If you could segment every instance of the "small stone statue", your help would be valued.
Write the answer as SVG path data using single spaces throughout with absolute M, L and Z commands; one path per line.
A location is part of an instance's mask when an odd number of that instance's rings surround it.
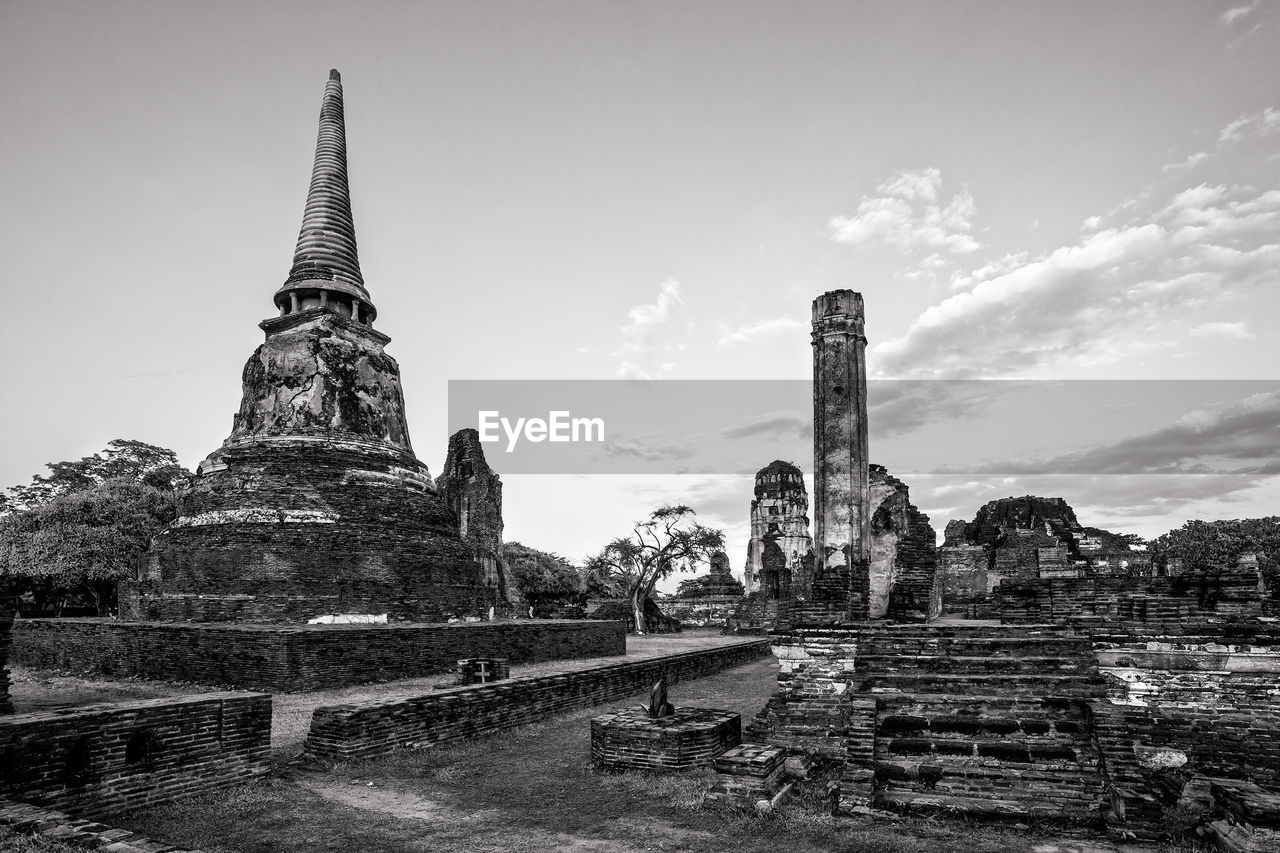
M 650 703 L 647 709 L 649 718 L 656 719 L 671 716 L 675 713 L 675 708 L 667 699 L 667 688 L 665 675 L 652 688 L 650 696 Z

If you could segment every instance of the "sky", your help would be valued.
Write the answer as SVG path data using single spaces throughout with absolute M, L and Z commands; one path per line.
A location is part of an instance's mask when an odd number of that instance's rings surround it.
M 227 437 L 240 395 L 240 375 L 291 262 L 311 167 L 319 105 L 329 67 L 343 72 L 352 199 L 363 274 L 402 373 L 415 452 L 437 473 L 447 444 L 447 382 L 468 379 L 805 379 L 811 375 L 808 316 L 813 296 L 840 287 L 866 297 L 869 374 L 876 379 L 1277 380 L 1280 275 L 1280 6 L 1259 2 L 608 2 L 79 2 L 4 0 L 0 4 L 0 251 L 5 263 L 0 484 L 25 483 L 48 462 L 89 455 L 119 437 L 171 447 L 192 468 Z M 1027 493 L 1066 497 L 1084 523 L 1151 537 L 1191 519 L 1280 515 L 1277 396 L 1267 390 L 1236 401 L 1195 406 L 1098 446 L 1062 448 L 1062 473 L 925 473 L 907 483 L 938 529 L 994 498 Z M 750 479 L 739 472 L 716 476 L 504 476 L 507 537 L 579 560 L 664 501 L 687 503 L 725 533 L 736 572 L 745 561 Z M 1234 466 L 1202 466 L 1193 445 L 1207 434 L 1235 444 Z M 1075 469 L 1083 452 L 1127 465 Z

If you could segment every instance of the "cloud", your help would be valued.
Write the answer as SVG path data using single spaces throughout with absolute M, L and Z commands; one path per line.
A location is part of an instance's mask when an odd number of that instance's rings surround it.
M 780 410 L 763 414 L 746 422 L 720 430 L 720 436 L 730 439 L 739 439 L 763 436 L 775 438 L 811 438 L 813 428 L 813 412 L 797 412 L 793 410 Z
M 1106 364 L 1138 352 L 1171 347 L 1176 339 L 1157 334 L 1162 328 L 1183 323 L 1189 311 L 1203 314 L 1207 307 L 1268 284 L 1275 286 L 1280 265 L 1280 191 L 1203 184 L 1176 194 L 1163 208 L 1127 223 L 1082 234 L 1078 241 L 1026 260 L 1018 259 L 923 312 L 902 336 L 871 348 L 869 363 L 878 376 L 960 378 L 1026 375 L 1045 366 Z
M 679 283 L 673 279 L 667 279 L 661 285 L 654 301 L 632 307 L 628 312 L 628 321 L 619 328 L 621 348 L 617 354 L 623 356 L 615 375 L 625 379 L 650 379 L 673 371 L 677 364 L 668 357 L 672 352 L 681 349 L 680 344 L 671 337 L 677 313 L 683 305 Z M 645 369 L 645 364 L 657 359 L 658 366 Z
M 1195 327 L 1190 330 L 1191 335 L 1197 337 L 1216 337 L 1243 340 L 1250 340 L 1256 337 L 1244 322 L 1210 322 Z
M 885 244 L 905 253 L 920 250 L 936 253 L 963 254 L 977 250 L 981 246 L 971 235 L 975 207 L 973 197 L 963 189 L 944 204 L 940 202 L 941 172 L 934 167 L 918 171 L 901 171 L 877 186 L 875 195 L 863 196 L 853 214 L 831 216 L 827 223 L 829 237 L 834 241 L 850 245 Z
M 1226 26 L 1232 26 L 1237 20 L 1251 14 L 1257 7 L 1259 3 L 1255 2 L 1240 6 L 1233 7 L 1229 9 L 1220 16 L 1221 23 Z
M 743 344 L 754 343 L 762 339 L 809 330 L 809 324 L 797 319 L 784 317 L 766 320 L 724 332 L 716 343 L 722 347 Z
M 1255 113 L 1243 115 L 1239 118 L 1227 124 L 1221 131 L 1219 135 L 1219 144 L 1227 144 L 1236 142 L 1246 136 L 1264 137 L 1280 131 L 1280 110 L 1268 107 Z
M 1179 163 L 1167 164 L 1162 167 L 1164 172 L 1171 172 L 1186 171 L 1191 169 L 1209 157 L 1208 152 L 1200 151 L 1192 154 Z

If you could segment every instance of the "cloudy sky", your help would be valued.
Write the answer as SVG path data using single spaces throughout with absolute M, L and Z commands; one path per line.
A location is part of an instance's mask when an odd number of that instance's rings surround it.
M 1224 2 L 596 2 L 232 3 L 7 1 L 0 8 L 0 252 L 5 268 L 0 484 L 25 482 L 48 461 L 80 457 L 121 436 L 172 447 L 192 467 L 226 437 L 239 399 L 239 374 L 290 264 L 309 176 L 320 96 L 330 66 L 343 72 L 354 213 L 365 278 L 402 369 L 416 451 L 437 472 L 446 443 L 448 379 L 804 379 L 810 375 L 809 301 L 824 289 L 853 288 L 866 295 L 870 374 L 883 379 L 1276 379 L 1280 348 L 1273 334 L 1280 300 L 1280 5 Z M 1131 435 L 1048 454 L 1055 464 L 910 478 L 913 498 L 941 527 L 995 497 L 1029 493 L 1066 496 L 1086 523 L 1153 536 L 1192 517 L 1237 517 L 1280 513 L 1276 391 L 1256 391 L 1236 401 L 1191 402 L 1164 425 L 1136 422 Z M 505 477 L 508 537 L 580 558 L 664 499 L 687 502 L 729 533 L 732 565 L 742 566 L 750 483 L 729 474 L 697 477 Z M 1234 464 L 1204 466 L 1195 452 L 1207 435 L 1226 443 L 1205 451 Z

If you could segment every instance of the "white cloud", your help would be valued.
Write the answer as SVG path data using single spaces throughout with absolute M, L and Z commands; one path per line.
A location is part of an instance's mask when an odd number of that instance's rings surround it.
M 761 339 L 808 330 L 808 324 L 798 319 L 783 317 L 763 321 L 723 332 L 717 343 L 720 347 L 742 344 L 755 343 Z
M 1268 107 L 1257 112 L 1244 115 L 1226 125 L 1219 134 L 1219 144 L 1232 143 L 1238 141 L 1247 134 L 1261 138 L 1280 131 L 1280 110 Z
M 1255 2 L 1240 6 L 1233 7 L 1229 9 L 1220 16 L 1221 23 L 1226 26 L 1230 26 L 1239 19 L 1246 16 L 1251 13 L 1257 8 L 1258 2 L 1255 0 Z
M 876 189 L 876 195 L 863 196 L 853 214 L 831 216 L 827 223 L 830 240 L 850 245 L 884 244 L 905 252 L 925 250 L 931 253 L 963 254 L 977 250 L 981 246 L 971 235 L 975 207 L 973 197 L 963 189 L 944 204 L 940 203 L 941 172 L 934 167 L 918 171 L 903 171 L 882 182 Z
M 985 274 L 975 271 L 973 289 L 955 294 L 926 310 L 902 336 L 874 347 L 869 361 L 877 375 L 970 377 L 1026 375 L 1045 365 L 1109 363 L 1134 352 L 1136 347 L 1170 347 L 1171 338 L 1162 343 L 1157 331 L 1213 304 L 1264 284 L 1276 285 L 1280 259 L 1280 191 L 1260 192 L 1251 188 L 1201 185 L 1176 194 L 1163 208 L 1126 224 L 1086 233 L 1077 242 Z
M 1248 340 L 1256 337 L 1244 322 L 1211 322 L 1194 327 L 1190 331 L 1190 335 L 1198 337 L 1216 337 L 1243 340 Z
M 667 279 L 662 284 L 654 301 L 632 307 L 628 312 L 628 321 L 619 328 L 622 360 L 616 372 L 620 378 L 635 379 L 649 379 L 673 371 L 677 364 L 663 357 L 682 348 L 681 343 L 671 339 L 677 313 L 683 305 L 679 283 L 673 279 Z M 645 369 L 643 364 L 656 357 L 660 360 L 656 368 Z
M 1209 157 L 1208 152 L 1200 151 L 1192 154 L 1179 163 L 1167 164 L 1162 167 L 1164 172 L 1171 172 L 1186 171 L 1191 169 Z

